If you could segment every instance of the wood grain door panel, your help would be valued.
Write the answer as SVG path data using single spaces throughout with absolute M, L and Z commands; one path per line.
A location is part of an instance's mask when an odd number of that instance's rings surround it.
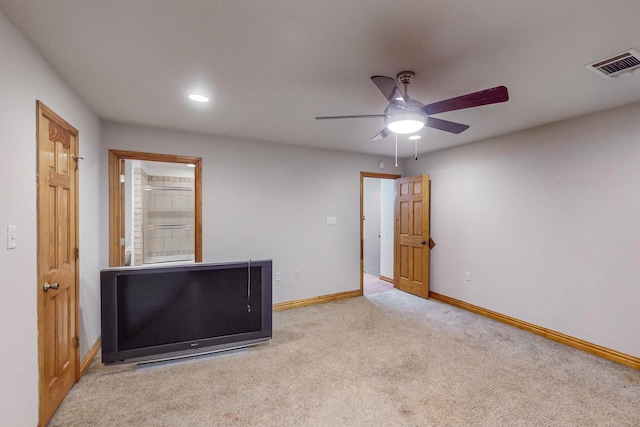
M 395 257 L 395 276 L 394 283 L 396 287 L 405 291 L 428 299 L 429 285 L 429 180 L 428 174 L 414 177 L 400 178 L 396 180 L 396 206 Z
M 76 163 L 78 134 L 76 130 L 39 101 L 37 105 L 38 121 L 38 278 L 37 288 L 39 340 L 38 344 L 40 381 L 39 390 L 40 403 L 39 424 L 44 427 L 79 376 L 79 355 L 77 339 L 78 283 L 78 261 L 77 257 L 78 239 L 77 167 Z

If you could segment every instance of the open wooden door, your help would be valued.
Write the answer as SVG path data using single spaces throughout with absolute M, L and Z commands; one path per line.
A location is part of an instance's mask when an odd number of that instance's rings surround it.
M 429 208 L 430 210 L 429 175 L 422 175 L 413 177 L 397 178 L 396 183 L 395 238 L 394 283 L 395 287 L 406 292 L 425 298 L 429 298 L 429 263 L 430 241 Z
M 78 131 L 44 105 L 38 101 L 37 114 L 38 164 L 37 168 L 38 198 L 38 278 L 37 289 L 38 311 L 39 403 L 39 426 L 45 426 L 79 376 L 80 369 L 77 330 L 78 295 L 78 227 L 77 174 Z

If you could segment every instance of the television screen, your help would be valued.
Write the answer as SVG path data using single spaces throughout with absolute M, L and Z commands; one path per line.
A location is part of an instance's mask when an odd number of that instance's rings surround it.
M 253 261 L 249 263 L 213 264 L 194 264 L 177 266 L 113 268 L 101 271 L 103 363 L 125 362 L 186 355 L 216 350 L 263 341 L 271 338 L 271 261 Z

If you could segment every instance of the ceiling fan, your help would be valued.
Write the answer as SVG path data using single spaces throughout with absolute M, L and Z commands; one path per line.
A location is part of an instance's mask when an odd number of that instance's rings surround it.
M 408 134 L 417 132 L 425 126 L 456 134 L 460 133 L 468 129 L 468 125 L 458 123 L 436 118 L 430 116 L 440 113 L 490 104 L 504 102 L 509 99 L 506 87 L 500 86 L 456 97 L 426 105 L 409 97 L 408 92 L 408 85 L 415 79 L 415 73 L 411 71 L 402 71 L 397 76 L 397 80 L 387 76 L 371 76 L 372 80 L 389 103 L 383 114 L 338 116 L 328 116 L 314 117 L 319 120 L 336 119 L 384 117 L 385 128 L 372 138 L 373 141 L 380 140 L 387 136 L 392 132 L 399 134 Z M 403 94 L 397 84 L 401 84 L 405 87 Z

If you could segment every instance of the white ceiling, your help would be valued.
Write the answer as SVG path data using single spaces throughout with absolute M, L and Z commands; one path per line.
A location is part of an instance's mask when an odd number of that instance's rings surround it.
M 471 125 L 465 133 L 455 135 L 432 129 L 424 129 L 418 150 L 422 153 L 640 101 L 640 72 L 605 81 L 583 66 L 630 48 L 640 49 L 640 0 L 209 0 L 0 0 L 0 10 L 102 119 L 250 139 L 389 155 L 394 153 L 394 136 L 375 142 L 369 140 L 383 128 L 382 118 L 318 121 L 313 117 L 325 115 L 381 114 L 387 102 L 370 80 L 371 75 L 395 76 L 399 71 L 414 70 L 417 76 L 409 95 L 425 104 L 500 85 L 509 88 L 509 102 L 440 114 L 440 118 Z M 195 104 L 185 96 L 196 90 L 213 98 L 208 105 Z M 401 157 L 413 155 L 413 145 L 403 137 L 399 139 Z

